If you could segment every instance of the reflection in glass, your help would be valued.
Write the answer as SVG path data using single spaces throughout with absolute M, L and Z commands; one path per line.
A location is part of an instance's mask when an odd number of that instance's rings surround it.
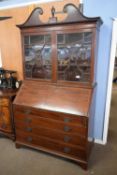
M 58 57 L 58 79 L 60 80 L 77 81 L 86 82 L 90 80 L 90 70 L 91 52 L 91 47 L 92 33 L 90 32 L 86 32 L 86 33 L 60 34 L 57 35 L 57 39 Z
M 47 79 L 51 79 L 51 73 L 52 73 L 51 69 L 52 65 L 51 60 L 51 39 L 50 35 L 33 35 L 31 36 L 25 36 L 24 39 L 25 46 L 24 44 L 25 54 L 25 76 L 28 78 L 34 78 Z

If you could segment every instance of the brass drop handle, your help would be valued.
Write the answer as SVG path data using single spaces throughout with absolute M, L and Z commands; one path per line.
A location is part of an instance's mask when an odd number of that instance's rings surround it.
M 70 153 L 71 152 L 71 148 L 67 147 L 64 147 L 64 152 L 66 153 Z
M 27 141 L 30 142 L 32 142 L 33 138 L 32 140 L 32 137 L 27 137 Z
M 68 136 L 64 136 L 64 142 L 69 142 L 71 139 L 72 138 Z
M 69 132 L 72 128 L 71 128 L 68 126 L 64 126 L 64 130 L 65 132 Z
M 27 128 L 26 129 L 27 132 L 32 132 L 32 128 L 29 127 Z
M 64 122 L 67 123 L 67 122 L 71 122 L 73 120 L 70 118 L 64 118 Z
M 27 123 L 31 123 L 32 121 L 32 119 L 31 118 L 26 118 L 25 120 Z
M 32 110 L 28 109 L 23 112 L 28 115 L 29 113 L 30 115 L 31 111 Z

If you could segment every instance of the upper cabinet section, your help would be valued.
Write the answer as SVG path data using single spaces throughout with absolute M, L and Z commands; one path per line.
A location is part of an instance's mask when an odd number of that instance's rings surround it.
M 21 25 L 17 25 L 21 30 L 22 38 L 23 56 L 24 78 L 27 79 L 32 79 L 54 83 L 71 85 L 72 84 L 79 86 L 79 85 L 86 86 L 91 86 L 94 82 L 94 74 L 95 56 L 96 42 L 97 34 L 97 30 L 102 23 L 101 19 L 99 17 L 95 18 L 88 18 L 81 14 L 78 8 L 72 4 L 68 4 L 63 8 L 63 12 L 60 12 L 64 15 L 67 14 L 64 21 L 58 21 L 56 14 L 58 13 L 53 6 L 51 12 L 51 17 L 49 17 L 48 22 L 44 23 L 40 20 L 39 16 L 43 14 L 43 10 L 40 8 L 36 8 L 31 14 L 25 23 Z

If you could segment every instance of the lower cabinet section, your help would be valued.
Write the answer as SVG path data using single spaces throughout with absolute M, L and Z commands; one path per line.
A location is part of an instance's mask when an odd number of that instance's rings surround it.
M 16 147 L 25 146 L 27 146 L 33 148 L 63 157 L 75 161 L 85 169 L 87 168 L 88 154 L 89 145 L 88 140 L 88 118 L 84 116 L 81 116 L 65 114 L 57 112 L 47 111 L 33 108 L 29 108 L 27 107 L 14 105 L 14 117 L 15 121 L 16 139 Z

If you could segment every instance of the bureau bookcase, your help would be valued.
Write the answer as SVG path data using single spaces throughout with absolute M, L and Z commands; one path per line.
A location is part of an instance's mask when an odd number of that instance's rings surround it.
M 26 146 L 66 158 L 74 161 L 86 169 L 88 164 L 88 159 L 94 138 L 94 109 L 93 105 L 95 88 L 96 84 L 95 79 L 95 73 L 97 42 L 99 28 L 102 22 L 100 18 L 88 18 L 81 14 L 78 8 L 72 4 L 65 5 L 61 14 L 65 15 L 64 21 L 58 21 L 56 14 L 58 13 L 53 6 L 51 10 L 51 16 L 45 24 L 40 20 L 40 16 L 44 14 L 42 8 L 35 8 L 25 23 L 21 25 L 17 25 L 21 32 L 22 44 L 22 51 L 24 76 L 24 80 L 22 85 L 13 104 L 16 136 L 16 147 Z

